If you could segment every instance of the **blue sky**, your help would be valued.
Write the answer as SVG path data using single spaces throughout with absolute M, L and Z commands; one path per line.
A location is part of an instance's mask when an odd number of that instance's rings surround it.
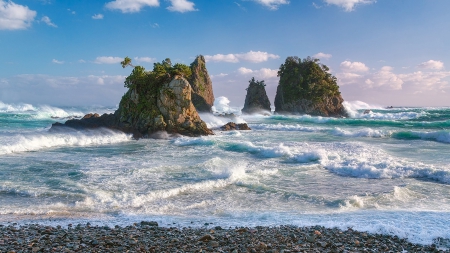
M 269 98 L 273 102 L 278 82 L 276 72 L 287 56 L 316 57 L 329 67 L 338 80 L 344 99 L 350 101 L 360 100 L 372 104 L 402 106 L 450 106 L 450 32 L 450 1 L 446 0 L 221 0 L 81 0 L 74 1 L 49 0 L 0 0 L 0 101 L 4 103 L 22 103 L 60 105 L 117 105 L 124 92 L 123 79 L 131 72 L 130 68 L 122 69 L 119 62 L 127 55 L 135 62 L 151 70 L 153 62 L 169 58 L 174 62 L 190 64 L 199 53 L 206 57 L 208 70 L 212 78 L 215 97 L 226 96 L 236 107 L 244 104 L 245 90 L 251 77 L 266 81 Z

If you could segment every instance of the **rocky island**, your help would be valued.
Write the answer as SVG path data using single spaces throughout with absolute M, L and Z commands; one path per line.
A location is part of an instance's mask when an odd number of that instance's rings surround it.
M 337 84 L 337 78 L 328 73 L 329 69 L 326 65 L 321 64 L 318 59 L 308 57 L 303 60 L 297 57 L 288 57 L 277 73 L 280 78 L 275 99 L 275 112 L 281 114 L 308 114 L 314 116 L 346 117 L 347 114 L 343 105 L 343 100 Z
M 254 77 L 249 81 L 249 85 L 248 87 L 244 106 L 241 112 L 245 114 L 262 113 L 271 113 L 271 105 L 265 89 L 265 85 L 264 81 L 259 81 L 254 79 Z
M 190 67 L 179 63 L 172 65 L 170 58 L 154 65 L 153 71 L 147 71 L 141 66 L 132 66 L 130 58 L 126 57 L 122 63 L 123 67 L 129 66 L 133 67 L 132 73 L 125 80 L 125 86 L 129 89 L 123 96 L 117 109 L 114 114 L 104 114 L 100 116 L 96 114 L 89 114 L 79 120 L 68 120 L 65 124 L 57 123 L 53 124 L 51 131 L 61 127 L 69 127 L 77 129 L 102 127 L 119 130 L 128 133 L 132 133 L 135 138 L 149 137 L 153 132 L 164 131 L 189 136 L 209 135 L 213 133 L 200 118 L 192 100 L 193 93 L 198 101 L 203 101 L 200 105 L 202 109 L 207 110 L 208 106 L 212 104 L 212 87 L 209 77 L 202 80 L 202 76 L 207 75 L 203 57 L 199 56 L 191 66 L 195 74 L 193 75 Z M 197 90 L 193 90 L 188 80 L 194 81 Z M 208 94 L 206 98 L 202 98 L 202 94 Z

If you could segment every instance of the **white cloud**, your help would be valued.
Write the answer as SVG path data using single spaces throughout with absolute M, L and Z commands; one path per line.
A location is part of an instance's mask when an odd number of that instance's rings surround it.
M 384 66 L 377 72 L 372 75 L 370 79 L 366 80 L 366 84 L 370 83 L 371 87 L 381 87 L 379 86 L 387 87 L 393 90 L 398 90 L 402 89 L 402 86 L 404 82 L 400 77 L 392 72 L 393 68 L 389 66 Z
M 424 62 L 422 63 L 417 66 L 418 68 L 427 69 L 431 69 L 440 70 L 444 68 L 444 63 L 440 61 L 430 60 L 426 62 Z
M 137 62 L 145 62 L 149 63 L 157 61 L 156 60 L 155 58 L 145 57 L 136 57 L 133 59 Z
M 237 70 L 239 74 L 244 75 L 253 73 L 253 70 L 243 67 L 242 67 Z
M 210 76 L 211 79 L 215 78 L 219 78 L 223 77 L 228 76 L 228 74 L 222 73 L 215 75 L 210 75 Z
M 418 94 L 427 90 L 439 90 L 448 89 L 448 80 L 446 80 L 450 75 L 450 71 L 428 71 L 424 72 L 420 71 L 402 74 L 396 74 L 391 66 L 384 66 L 379 70 L 371 73 L 366 71 L 361 74 L 347 72 L 337 73 L 336 76 L 338 79 L 338 85 L 344 85 L 353 84 L 365 89 L 390 90 L 407 90 L 414 94 Z
M 55 28 L 58 26 L 51 22 L 51 19 L 47 16 L 43 16 L 41 20 L 41 21 L 45 23 L 49 26 L 55 27 Z
M 360 62 L 355 62 L 345 61 L 340 64 L 341 69 L 345 72 L 365 72 L 369 70 L 369 69 L 364 63 Z
M 123 12 L 124 13 L 129 13 L 138 12 L 143 8 L 146 6 L 154 7 L 158 7 L 159 5 L 159 0 L 115 0 L 110 2 L 106 3 L 105 7 L 112 10 L 119 10 Z
M 287 4 L 289 4 L 289 1 L 287 0 L 254 0 L 254 1 L 267 7 L 272 10 L 276 10 L 278 9 L 280 5 Z
M 86 61 L 82 59 L 78 60 L 79 63 L 86 63 Z
M 31 26 L 32 21 L 33 22 L 36 15 L 36 11 L 31 10 L 26 6 L 16 4 L 12 1 L 8 1 L 0 0 L 0 30 L 12 30 L 25 29 Z
M 205 55 L 205 60 L 207 61 L 220 62 L 227 62 L 236 63 L 242 60 L 242 61 L 246 61 L 256 63 L 264 62 L 269 60 L 270 59 L 278 59 L 279 57 L 278 55 L 270 54 L 266 52 L 256 51 L 258 52 L 251 51 L 250 52 L 239 54 L 229 54 L 225 55 L 221 54 L 217 54 L 212 56 L 208 55 Z
M 123 59 L 122 57 L 103 56 L 101 57 L 97 57 L 94 63 L 99 64 L 115 64 L 119 63 L 124 60 Z
M 243 67 L 242 67 L 237 70 L 238 74 L 247 76 L 251 75 L 256 77 L 262 79 L 276 78 L 278 73 L 278 69 L 261 68 L 260 70 L 254 70 Z
M 336 78 L 337 77 L 339 81 L 339 85 L 343 85 L 354 84 L 360 83 L 363 76 L 358 74 L 345 72 L 344 73 L 340 73 L 336 74 Z
M 315 58 L 320 59 L 328 59 L 332 58 L 332 55 L 331 54 L 327 54 L 322 52 L 320 52 L 312 56 Z
M 376 2 L 376 0 L 323 0 L 329 5 L 336 5 L 342 8 L 344 8 L 345 11 L 349 12 L 353 11 L 356 5 L 365 4 L 370 4 Z
M 196 11 L 198 10 L 194 8 L 195 3 L 185 0 L 168 0 L 171 2 L 171 6 L 170 6 L 166 8 L 170 11 L 177 12 L 185 13 L 184 12 Z
M 59 61 L 55 59 L 54 60 L 53 58 L 52 63 L 59 64 L 64 64 L 64 61 Z
M 437 86 L 441 88 L 446 85 L 448 84 L 448 82 L 442 79 L 449 77 L 450 76 L 450 72 L 449 71 L 445 72 L 441 71 L 431 72 L 426 72 L 418 71 L 413 73 L 403 74 L 399 75 L 399 77 L 407 83 L 417 86 L 419 88 L 428 89 L 432 89 L 432 88 Z
M 104 17 L 104 15 L 102 14 L 96 14 L 92 16 L 92 19 L 96 19 L 97 20 L 105 18 Z

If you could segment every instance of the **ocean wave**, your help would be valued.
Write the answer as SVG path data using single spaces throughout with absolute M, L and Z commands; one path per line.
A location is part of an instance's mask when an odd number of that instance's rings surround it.
M 0 112 L 8 113 L 17 112 L 23 112 L 32 111 L 36 111 L 36 109 L 33 105 L 29 104 L 22 103 L 18 104 L 6 104 L 0 101 Z
M 407 120 L 418 119 L 422 117 L 427 116 L 428 113 L 424 111 L 417 112 L 407 111 L 395 112 L 391 113 L 381 112 L 372 112 L 372 111 L 368 113 L 360 113 L 356 114 L 355 118 L 360 118 L 378 120 Z
M 315 132 L 322 131 L 326 130 L 326 128 L 316 127 L 302 126 L 304 125 L 295 124 L 291 125 L 278 123 L 279 124 L 251 124 L 251 128 L 257 130 L 261 130 L 282 131 L 294 131 L 311 132 Z
M 210 138 L 201 136 L 203 137 L 180 137 L 173 140 L 172 141 L 173 144 L 177 146 L 210 146 L 215 144 L 214 140 Z
M 97 130 L 75 131 L 67 131 L 55 133 L 38 133 L 16 134 L 8 136 L 0 136 L 0 155 L 20 152 L 35 151 L 56 147 L 79 146 L 101 145 L 122 142 L 131 140 L 131 136 L 124 133 L 105 129 L 99 129 Z
M 347 130 L 339 128 L 335 128 L 329 132 L 331 133 L 331 134 L 336 136 L 351 137 L 371 137 L 376 138 L 387 137 L 391 136 L 391 135 L 393 131 L 391 130 L 374 129 L 370 128 L 357 129 Z
M 327 155 L 321 155 L 320 164 L 329 171 L 341 176 L 361 178 L 378 179 L 401 178 L 422 178 L 434 180 L 443 183 L 450 184 L 450 168 L 438 168 L 433 165 L 429 165 L 419 162 L 414 162 L 392 156 L 380 149 L 371 148 L 356 144 L 342 144 L 335 147 L 331 150 L 327 150 Z
M 290 148 L 286 146 L 282 143 L 277 146 L 272 147 L 258 146 L 246 141 L 247 142 L 241 142 L 229 143 L 225 144 L 225 149 L 229 151 L 240 152 L 247 152 L 261 157 L 268 158 L 273 158 L 287 156 L 292 156 L 292 153 Z
M 92 188 L 86 191 L 90 194 L 82 201 L 76 203 L 77 208 L 94 208 L 101 211 L 119 208 L 121 209 L 136 208 L 145 213 L 158 211 L 154 207 L 160 203 L 168 203 L 162 201 L 182 195 L 186 195 L 210 192 L 215 189 L 227 187 L 234 184 L 239 183 L 247 176 L 245 170 L 247 164 L 242 162 L 231 164 L 231 161 L 216 157 L 207 161 L 200 166 L 207 171 L 206 175 L 196 179 L 194 182 L 184 182 L 180 185 L 169 182 L 162 187 L 166 189 L 147 189 L 148 185 L 141 190 L 137 190 L 136 185 L 132 184 L 122 187 L 124 181 L 133 181 L 129 174 L 116 177 L 110 180 L 100 187 Z M 116 191 L 117 185 L 121 186 L 120 191 Z M 139 176 L 139 172 L 137 174 L 133 176 Z M 95 173 L 93 176 L 98 177 Z M 150 208 L 153 210 L 146 210 Z
M 409 140 L 417 140 L 415 139 L 429 140 L 444 143 L 450 143 L 450 131 L 448 130 L 443 130 L 439 131 L 425 132 L 407 131 L 397 132 L 392 135 L 393 138 Z

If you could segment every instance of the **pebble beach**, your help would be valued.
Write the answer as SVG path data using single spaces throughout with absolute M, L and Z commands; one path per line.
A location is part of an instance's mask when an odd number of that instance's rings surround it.
M 67 227 L 55 226 L 48 226 L 36 224 L 19 225 L 15 223 L 0 226 L 0 252 L 14 253 L 25 252 L 228 252 L 232 253 L 257 252 L 277 253 L 300 252 L 450 252 L 441 245 L 421 245 L 411 243 L 406 239 L 388 235 L 372 234 L 357 231 L 350 228 L 343 230 L 318 226 L 312 227 L 283 226 L 269 227 L 244 227 L 224 228 L 207 224 L 200 228 L 182 227 L 159 227 L 157 222 L 149 221 L 144 221 L 123 227 L 92 226 L 88 223 L 74 225 L 70 223 Z

